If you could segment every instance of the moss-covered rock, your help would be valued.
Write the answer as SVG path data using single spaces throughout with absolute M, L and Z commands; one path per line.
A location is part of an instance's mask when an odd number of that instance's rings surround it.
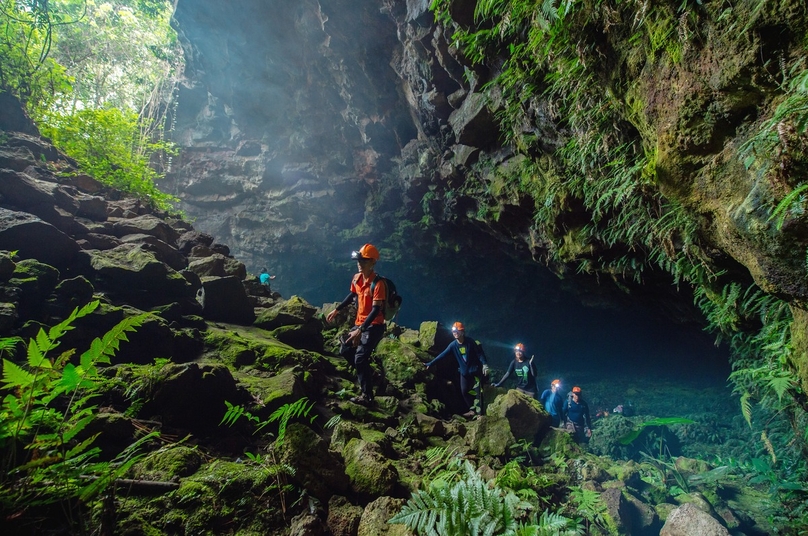
M 253 414 L 262 418 L 266 418 L 285 404 L 291 404 L 307 395 L 298 370 L 290 369 L 283 369 L 280 373 L 266 377 L 251 374 L 237 373 L 234 376 L 253 396 L 260 403 L 260 407 L 253 410 Z
M 328 443 L 305 425 L 298 423 L 290 423 L 286 430 L 286 435 L 283 442 L 278 448 L 280 461 L 289 465 L 295 469 L 294 480 L 309 493 L 325 503 L 332 494 L 343 494 L 348 490 L 349 481 L 345 467 L 339 459 L 328 450 Z
M 534 398 L 513 389 L 498 397 L 486 408 L 486 414 L 493 417 L 504 418 L 509 424 L 513 437 L 517 440 L 535 441 L 550 425 L 550 418 L 541 404 Z
M 271 331 L 283 326 L 301 325 L 305 324 L 312 319 L 317 309 L 298 296 L 292 296 L 292 297 L 260 312 L 255 321 L 254 325 L 268 331 Z
M 271 336 L 281 342 L 297 348 L 308 350 L 320 353 L 324 351 L 324 339 L 322 333 L 322 325 L 320 321 L 316 319 L 312 319 L 304 324 L 294 325 L 287 325 L 279 327 L 271 331 Z
M 386 380 L 400 387 L 412 388 L 416 383 L 425 381 L 427 373 L 423 365 L 431 359 L 429 355 L 418 350 L 413 346 L 396 339 L 384 338 L 377 347 L 376 354 L 381 360 Z
M 360 439 L 351 439 L 344 448 L 342 453 L 346 463 L 345 470 L 350 479 L 352 490 L 364 496 L 376 497 L 390 494 L 398 483 L 398 473 L 395 467 L 383 455 L 380 448 L 376 445 Z
M 251 365 L 258 369 L 269 372 L 276 373 L 284 368 L 300 365 L 306 368 L 311 368 L 314 363 L 323 363 L 322 357 L 316 354 L 298 349 L 275 339 L 267 332 L 261 329 L 241 326 L 234 326 L 230 329 L 211 327 L 205 334 L 206 358 L 221 361 L 230 366 L 237 367 Z
M 436 321 L 427 321 L 421 323 L 419 329 L 419 334 L 420 348 L 424 351 L 434 354 L 443 350 L 453 339 L 450 332 L 443 325 Z
M 329 499 L 328 506 L 327 525 L 333 536 L 354 536 L 357 532 L 363 511 L 363 508 L 357 505 L 353 505 L 346 497 L 334 495 Z
M 169 481 L 194 474 L 201 466 L 203 462 L 202 454 L 195 448 L 179 445 L 162 450 L 162 449 L 149 454 L 132 468 L 132 473 L 136 479 L 159 481 Z
M 405 502 L 403 499 L 388 497 L 379 497 L 367 505 L 364 510 L 358 527 L 357 536 L 414 536 L 413 532 L 409 530 L 406 526 L 398 524 L 389 524 L 388 520 L 401 510 Z
M 508 454 L 509 448 L 517 442 L 511 430 L 510 422 L 507 418 L 499 416 L 482 416 L 477 419 L 468 423 L 465 439 L 468 446 L 480 456 L 504 457 Z

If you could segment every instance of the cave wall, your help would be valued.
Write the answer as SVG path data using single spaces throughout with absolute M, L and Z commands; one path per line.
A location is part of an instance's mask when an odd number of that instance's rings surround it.
M 482 160 L 499 169 L 517 165 L 521 156 L 504 144 L 494 113 L 501 105 L 495 89 L 483 87 L 497 74 L 497 63 L 471 65 L 451 42 L 454 28 L 474 25 L 474 0 L 457 0 L 450 5 L 455 27 L 436 25 L 427 0 L 307 0 L 302 2 L 178 0 L 175 20 L 186 50 L 187 78 L 179 92 L 174 138 L 183 147 L 166 182 L 198 227 L 230 245 L 233 252 L 255 270 L 270 258 L 283 269 L 283 255 L 317 255 L 321 259 L 338 258 L 358 242 L 377 241 L 396 255 L 436 248 L 434 234 L 457 249 L 484 243 L 482 255 L 501 249 L 517 258 L 547 262 L 548 243 L 532 225 L 537 200 L 518 193 L 501 199 L 496 219 L 478 210 L 491 182 L 474 168 Z M 777 181 L 745 167 L 739 151 L 743 144 L 783 99 L 784 73 L 802 61 L 806 31 L 806 11 L 800 1 L 764 2 L 751 22 L 733 19 L 755 8 L 747 2 L 728 15 L 723 1 L 694 5 L 692 17 L 681 17 L 675 30 L 686 38 L 681 62 L 626 46 L 642 6 L 595 3 L 581 30 L 592 42 L 581 41 L 602 60 L 591 67 L 625 107 L 623 118 L 654 157 L 655 186 L 669 199 L 682 203 L 698 220 L 703 252 L 720 267 L 791 303 L 800 319 L 808 296 L 805 257 L 808 236 L 805 218 L 791 218 L 780 230 L 770 218 L 773 206 L 802 178 L 799 165 L 779 174 Z M 548 156 L 563 143 L 563 137 L 538 106 L 525 127 L 538 137 Z M 807 386 L 805 353 L 796 337 L 795 361 Z M 553 270 L 574 278 L 568 267 L 558 265 Z M 591 246 L 571 248 L 570 260 Z M 478 173 L 477 192 L 466 178 Z

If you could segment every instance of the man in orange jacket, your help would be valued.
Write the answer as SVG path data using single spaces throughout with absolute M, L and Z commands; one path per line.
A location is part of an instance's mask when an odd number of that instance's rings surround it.
M 384 304 L 387 297 L 387 289 L 383 279 L 376 281 L 375 264 L 381 258 L 378 249 L 371 244 L 366 244 L 357 251 L 352 252 L 352 259 L 356 260 L 358 273 L 353 277 L 348 296 L 325 319 L 331 323 L 338 313 L 356 299 L 357 311 L 354 325 L 344 345 L 353 350 L 343 354 L 355 367 L 361 394 L 351 399 L 354 403 L 369 404 L 373 402 L 374 396 L 372 386 L 372 370 L 370 366 L 371 354 L 385 334 L 385 321 L 383 311 Z

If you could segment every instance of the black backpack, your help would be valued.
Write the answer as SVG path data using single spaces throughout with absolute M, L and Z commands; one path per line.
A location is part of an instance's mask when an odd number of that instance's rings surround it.
M 387 298 L 383 308 L 384 319 L 387 321 L 393 320 L 396 316 L 400 309 L 403 298 L 398 293 L 395 285 L 392 280 L 377 274 L 371 285 L 370 293 L 372 297 L 373 295 L 376 283 L 380 280 L 383 280 L 386 286 Z

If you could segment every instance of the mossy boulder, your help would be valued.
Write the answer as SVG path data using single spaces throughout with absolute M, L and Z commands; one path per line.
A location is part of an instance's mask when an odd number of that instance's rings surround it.
M 44 307 L 46 299 L 57 285 L 61 273 L 56 268 L 33 259 L 27 259 L 16 263 L 14 270 L 7 284 L 18 289 L 18 313 L 21 318 L 26 319 L 38 317 Z
M 346 497 L 334 495 L 328 500 L 328 513 L 326 522 L 330 531 L 333 536 L 356 536 L 363 511 L 361 506 L 351 504 Z
M 358 439 L 362 437 L 357 425 L 349 421 L 340 421 L 334 428 L 331 438 L 330 448 L 335 451 L 341 453 L 351 439 Z
M 234 367 L 239 367 L 251 365 L 258 369 L 275 373 L 283 369 L 298 364 L 307 367 L 316 362 L 321 362 L 322 358 L 316 354 L 302 350 L 297 349 L 274 338 L 264 330 L 243 326 L 234 327 L 230 329 L 224 329 L 211 326 L 205 334 L 206 353 L 205 357 L 219 361 Z
M 420 331 L 407 328 L 403 328 L 399 334 L 398 338 L 402 343 L 411 345 L 412 346 L 420 348 Z
M 364 510 L 358 527 L 357 536 L 414 536 L 414 533 L 408 529 L 405 525 L 388 523 L 389 519 L 399 512 L 405 503 L 403 499 L 388 497 L 380 497 L 369 503 Z
M 290 368 L 267 377 L 241 373 L 236 373 L 235 377 L 262 404 L 260 409 L 252 411 L 257 417 L 265 418 L 285 404 L 291 404 L 305 396 L 305 390 L 300 377 L 301 372 Z
M 367 497 L 376 497 L 390 494 L 398 483 L 398 470 L 386 459 L 378 445 L 359 439 L 351 439 L 345 447 L 342 453 L 345 460 L 345 470 L 350 479 L 352 491 Z
M 550 455 L 554 454 L 567 459 L 579 458 L 583 453 L 580 447 L 574 440 L 571 434 L 563 430 L 555 428 L 550 428 L 548 432 L 544 435 L 540 444 L 540 449 L 544 452 Z
M 443 350 L 453 339 L 449 330 L 440 323 L 436 321 L 428 321 L 420 323 L 419 334 L 420 348 L 425 351 L 431 354 L 436 354 Z
M 477 452 L 478 456 L 484 456 L 503 457 L 507 455 L 510 447 L 516 443 L 516 439 L 511 431 L 510 421 L 507 418 L 499 416 L 481 416 L 476 420 L 472 421 L 467 424 L 467 433 L 465 437 L 466 442 L 471 449 Z
M 186 364 L 167 364 L 152 372 L 150 387 L 151 395 L 140 411 L 140 415 L 153 420 L 160 420 L 164 425 L 190 430 L 200 434 L 207 434 L 217 429 L 226 411 L 225 400 L 234 404 L 245 404 L 249 399 L 247 392 L 237 387 L 235 380 L 229 370 L 223 365 L 190 363 Z
M 15 270 L 16 265 L 8 252 L 0 252 L 0 282 L 5 282 L 11 277 Z
M 514 389 L 498 397 L 487 408 L 485 413 L 489 416 L 503 418 L 508 422 L 513 436 L 518 440 L 535 441 L 539 434 L 550 427 L 550 417 L 538 401 Z
M 132 473 L 134 478 L 146 480 L 161 481 L 170 481 L 180 477 L 187 477 L 193 474 L 202 466 L 204 456 L 195 448 L 179 445 L 151 453 L 132 467 Z
M 284 326 L 301 325 L 305 324 L 314 317 L 317 309 L 298 296 L 293 296 L 287 300 L 281 302 L 268 309 L 262 311 L 255 320 L 254 325 L 268 331 Z
M 381 358 L 386 380 L 400 387 L 412 388 L 416 383 L 425 381 L 427 374 L 424 364 L 431 359 L 429 355 L 418 350 L 413 346 L 396 339 L 385 338 L 379 343 L 375 354 Z
M 339 459 L 329 451 L 327 442 L 305 425 L 298 423 L 290 423 L 287 428 L 284 440 L 278 448 L 280 461 L 295 468 L 294 480 L 309 493 L 325 503 L 332 494 L 343 494 L 348 490 L 349 480 L 345 467 Z
M 80 252 L 89 266 L 88 275 L 97 289 L 109 291 L 126 298 L 136 304 L 154 306 L 168 303 L 182 299 L 194 299 L 195 289 L 183 276 L 155 258 L 154 254 L 141 245 L 133 244 L 123 244 L 110 250 L 87 250 Z
M 312 319 L 304 324 L 281 326 L 271 331 L 271 336 L 284 343 L 297 348 L 308 350 L 320 353 L 324 352 L 324 339 L 322 333 L 322 323 L 316 319 Z

